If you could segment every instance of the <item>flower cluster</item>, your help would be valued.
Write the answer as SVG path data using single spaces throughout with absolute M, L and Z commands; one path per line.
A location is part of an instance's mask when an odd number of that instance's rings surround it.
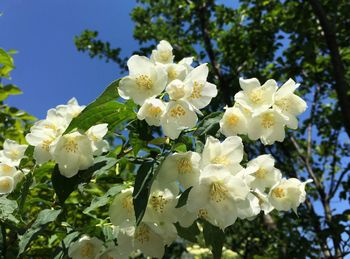
M 274 166 L 274 160 L 271 155 L 262 155 L 248 162 L 245 168 L 241 165 L 243 157 L 243 144 L 241 138 L 237 136 L 230 136 L 222 142 L 215 138 L 208 136 L 202 154 L 190 151 L 183 153 L 175 153 L 166 157 L 151 188 L 147 207 L 141 223 L 136 227 L 133 203 L 132 188 L 127 189 L 116 196 L 110 208 L 111 223 L 119 228 L 118 241 L 120 255 L 128 256 L 130 252 L 139 249 L 146 255 L 160 258 L 164 254 L 164 245 L 170 245 L 177 237 L 177 232 L 174 223 L 178 223 L 183 227 L 190 227 L 196 219 L 201 218 L 223 229 L 235 223 L 237 219 L 252 219 L 262 211 L 266 214 L 274 209 L 285 211 L 292 209 L 296 212 L 297 208 L 305 199 L 305 184 L 310 181 L 302 182 L 294 178 L 288 179 L 282 178 L 281 172 Z M 177 208 L 180 190 L 191 188 L 185 205 Z
M 22 179 L 23 173 L 19 170 L 19 166 L 20 162 L 25 155 L 24 155 L 28 145 L 21 145 L 16 142 L 12 140 L 6 139 L 3 146 L 3 150 L 0 151 L 0 194 L 8 194 L 14 190 L 18 182 Z
M 248 137 L 252 140 L 260 139 L 264 145 L 270 145 L 277 141 L 283 141 L 285 137 L 285 126 L 295 130 L 298 126 L 298 121 L 296 117 L 305 111 L 307 107 L 306 102 L 298 96 L 294 94 L 295 89 L 300 85 L 290 79 L 278 89 L 276 80 L 268 80 L 261 86 L 259 81 L 255 78 L 247 79 L 240 78 L 239 82 L 242 90 L 235 95 L 235 103 L 233 107 L 227 108 L 220 123 L 221 132 L 227 137 L 239 134 L 248 134 Z
M 37 121 L 31 128 L 26 137 L 27 142 L 34 147 L 34 152 L 33 157 L 39 165 L 53 159 L 57 162 L 61 174 L 69 178 L 77 174 L 79 170 L 83 170 L 88 168 L 93 165 L 93 157 L 108 151 L 108 142 L 103 139 L 107 132 L 107 124 L 100 124 L 93 126 L 85 132 L 74 131 L 67 134 L 63 134 L 66 130 L 72 119 L 79 115 L 85 106 L 80 106 L 75 98 L 71 98 L 66 105 L 59 105 L 55 108 L 48 110 L 46 119 Z
M 138 112 L 137 117 L 141 120 L 145 120 L 149 125 L 162 126 L 164 134 L 175 140 L 183 129 L 191 128 L 195 126 L 198 119 L 196 113 L 201 114 L 200 110 L 208 105 L 213 97 L 217 96 L 217 90 L 214 84 L 207 82 L 208 72 L 208 67 L 206 63 L 194 68 L 191 65 L 194 59 L 190 57 L 182 59 L 179 63 L 174 63 L 173 47 L 166 41 L 162 40 L 153 51 L 150 59 L 144 56 L 134 55 L 128 60 L 127 64 L 129 71 L 129 75 L 121 79 L 118 90 L 121 97 L 125 99 L 131 99 L 137 104 L 141 106 Z

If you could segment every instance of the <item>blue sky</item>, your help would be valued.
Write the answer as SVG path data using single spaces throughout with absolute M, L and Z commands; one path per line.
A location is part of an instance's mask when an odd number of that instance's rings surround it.
M 102 60 L 92 59 L 86 54 L 77 51 L 73 40 L 75 35 L 79 35 L 84 29 L 98 30 L 100 39 L 108 40 L 116 47 L 122 47 L 122 56 L 129 56 L 133 50 L 138 50 L 138 43 L 132 38 L 133 24 L 129 15 L 132 9 L 136 4 L 136 0 L 106 0 L 102 1 L 94 0 L 30 0 L 2 0 L 0 4 L 0 11 L 2 15 L 0 19 L 1 36 L 0 47 L 6 50 L 14 49 L 19 52 L 14 56 L 16 68 L 12 73 L 12 82 L 21 88 L 24 94 L 7 99 L 9 104 L 24 110 L 39 118 L 43 118 L 49 108 L 68 101 L 71 97 L 75 96 L 81 104 L 87 104 L 95 99 L 111 81 L 120 76 L 118 67 L 113 63 L 106 63 Z

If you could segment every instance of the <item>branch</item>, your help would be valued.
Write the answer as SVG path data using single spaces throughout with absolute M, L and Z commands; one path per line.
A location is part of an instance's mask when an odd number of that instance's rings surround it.
M 335 83 L 334 87 L 338 97 L 339 103 L 340 108 L 342 113 L 344 126 L 347 133 L 350 138 L 350 103 L 347 92 L 348 90 L 348 86 L 345 77 L 344 67 L 339 51 L 339 49 L 336 38 L 336 32 L 334 26 L 331 21 L 327 17 L 326 13 L 321 3 L 317 0 L 309 0 L 310 3 L 315 14 L 321 25 L 323 31 L 327 46 L 330 52 L 331 62 L 333 67 L 333 71 Z
M 334 136 L 334 146 L 332 162 L 331 165 L 332 163 L 331 181 L 329 190 L 328 195 L 330 199 L 332 198 L 331 194 L 334 187 L 335 180 L 336 168 L 338 156 L 337 157 L 338 140 L 340 132 L 339 130 L 336 130 L 333 136 Z
M 309 199 L 307 198 L 305 201 L 305 202 L 310 213 L 314 219 L 316 219 L 318 220 L 316 221 L 312 220 L 310 223 L 312 224 L 315 230 L 316 235 L 319 240 L 321 248 L 322 251 L 326 259 L 327 258 L 331 258 L 331 250 L 329 247 L 328 243 L 322 237 L 322 231 L 320 222 L 318 219 L 319 217 L 318 216 L 315 211 L 313 206 Z
M 210 12 L 208 12 L 207 3 L 205 0 L 203 4 L 196 9 L 197 10 L 197 14 L 199 19 L 199 23 L 201 32 L 204 42 L 205 49 L 209 58 L 210 61 L 213 67 L 214 74 L 215 74 L 219 82 L 219 87 L 221 90 L 223 94 L 223 99 L 226 105 L 232 105 L 230 97 L 230 92 L 228 86 L 225 81 L 226 81 L 221 73 L 219 64 L 217 61 L 213 46 L 211 41 L 209 27 L 209 22 Z
M 314 182 L 315 185 L 321 196 L 321 194 L 320 192 L 323 188 L 319 180 L 315 174 L 309 162 L 303 154 L 303 150 L 302 150 L 297 142 L 293 136 L 291 136 L 290 139 L 292 143 L 296 150 L 299 157 L 304 163 L 307 171 Z
M 329 196 L 331 199 L 335 194 L 341 183 L 344 176 L 349 172 L 350 168 L 350 162 L 347 167 L 343 170 L 339 177 L 335 186 L 333 190 L 331 188 Z

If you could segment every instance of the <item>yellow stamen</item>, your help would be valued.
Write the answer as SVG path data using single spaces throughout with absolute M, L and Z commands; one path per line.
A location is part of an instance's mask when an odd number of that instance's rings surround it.
M 148 111 L 151 116 L 155 117 L 159 116 L 162 112 L 162 109 L 160 107 L 156 106 L 150 106 L 148 110 Z
M 211 160 L 211 163 L 214 164 L 228 165 L 229 163 L 228 158 L 225 156 L 219 156 Z
M 274 115 L 271 111 L 270 113 L 266 113 L 262 115 L 261 122 L 262 127 L 267 128 L 265 129 L 273 127 L 275 124 L 275 120 Z
M 234 114 L 229 114 L 231 115 L 228 115 L 226 120 L 229 125 L 231 126 L 235 126 L 237 125 L 239 121 L 239 117 L 238 116 Z
M 255 89 L 251 91 L 248 95 L 249 98 L 254 104 L 258 104 L 262 102 L 263 98 L 262 92 L 261 89 Z
M 148 242 L 150 239 L 150 232 L 149 228 L 145 224 L 141 224 L 135 231 L 134 238 L 139 242 L 143 244 L 144 242 Z
M 201 84 L 196 81 L 194 81 L 194 83 L 192 93 L 190 97 L 190 98 L 194 99 L 198 99 L 198 98 L 202 97 L 201 92 L 202 92 L 203 84 Z
M 178 161 L 177 162 L 177 167 L 179 174 L 184 174 L 191 173 L 192 171 L 192 164 L 190 160 L 191 159 L 185 158 L 183 158 Z
M 82 247 L 80 253 L 81 256 L 86 256 L 84 257 L 91 256 L 93 254 L 94 248 L 93 244 L 89 243 L 85 243 Z
M 66 151 L 66 152 L 70 152 L 75 153 L 78 151 L 78 144 L 73 138 L 69 138 L 68 140 L 67 138 L 65 145 L 64 143 L 64 147 Z
M 255 176 L 260 179 L 266 178 L 265 177 L 265 176 L 267 172 L 267 170 L 263 168 L 260 168 L 256 171 Z
M 170 110 L 170 116 L 175 118 L 176 117 L 185 116 L 186 112 L 186 111 L 181 105 L 177 104 L 175 107 Z
M 129 195 L 125 197 L 122 200 L 122 208 L 127 209 L 128 213 L 130 214 L 130 213 L 134 212 L 133 199 L 131 195 Z
M 154 210 L 158 212 L 163 213 L 164 211 L 164 209 L 165 205 L 169 202 L 162 196 L 164 195 L 157 195 L 159 196 L 154 195 L 152 197 L 151 195 L 150 203 Z
M 282 98 L 278 100 L 275 103 L 275 105 L 279 107 L 282 111 L 286 111 L 289 110 L 290 106 L 291 106 L 290 102 L 288 98 Z
M 272 194 L 277 198 L 281 198 L 285 197 L 285 192 L 282 188 L 276 187 L 278 188 L 273 189 Z
M 212 183 L 210 189 L 210 199 L 218 203 L 226 199 L 227 198 L 228 190 L 219 182 L 214 182 L 216 183 Z
M 141 75 L 137 77 L 136 78 L 136 84 L 137 84 L 139 88 L 146 90 L 148 90 L 152 89 L 152 81 L 150 77 L 146 75 Z

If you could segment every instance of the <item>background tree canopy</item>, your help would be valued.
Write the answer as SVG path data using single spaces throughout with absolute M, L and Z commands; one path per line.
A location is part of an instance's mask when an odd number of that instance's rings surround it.
M 249 158 L 265 153 L 271 153 L 275 158 L 278 166 L 286 176 L 313 180 L 306 203 L 299 211 L 298 217 L 291 212 L 265 215 L 254 221 L 239 221 L 228 230 L 225 246 L 240 254 L 244 258 L 286 258 L 323 257 L 342 258 L 350 253 L 350 210 L 349 206 L 350 194 L 350 161 L 349 157 L 350 113 L 349 81 L 350 77 L 350 2 L 345 0 L 276 1 L 242 0 L 231 5 L 212 0 L 140 0 L 130 15 L 135 23 L 134 36 L 141 46 L 141 54 L 149 55 L 151 51 L 160 40 L 168 40 L 174 47 L 174 54 L 180 58 L 192 55 L 198 63 L 208 62 L 210 66 L 210 80 L 218 85 L 219 93 L 207 111 L 222 110 L 225 105 L 232 106 L 234 94 L 239 90 L 238 77 L 257 77 L 261 82 L 273 78 L 280 82 L 292 78 L 301 83 L 299 92 L 308 103 L 308 112 L 301 118 L 298 132 L 288 132 L 286 140 L 271 147 L 246 140 Z M 79 51 L 87 52 L 91 57 L 98 57 L 117 64 L 126 70 L 126 58 L 120 56 L 120 49 L 116 47 L 118 43 L 99 39 L 97 31 L 87 30 L 75 38 L 75 43 Z M 138 136 L 132 140 L 148 141 Z M 138 128 L 143 125 L 131 125 Z

